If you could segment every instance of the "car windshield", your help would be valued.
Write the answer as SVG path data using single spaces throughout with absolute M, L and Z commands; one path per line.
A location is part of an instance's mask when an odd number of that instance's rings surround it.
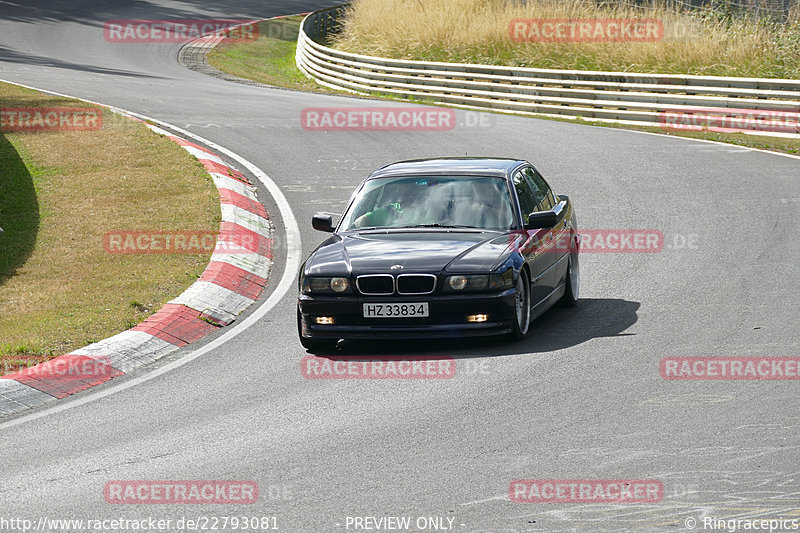
M 397 177 L 368 180 L 344 216 L 340 231 L 364 228 L 452 227 L 467 227 L 483 229 L 511 229 L 513 221 L 510 196 L 504 179 L 492 177 Z

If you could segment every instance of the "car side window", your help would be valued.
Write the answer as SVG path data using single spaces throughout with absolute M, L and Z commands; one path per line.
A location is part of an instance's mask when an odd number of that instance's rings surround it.
M 543 178 L 530 167 L 526 167 L 523 171 L 525 178 L 535 195 L 536 199 L 536 211 L 550 211 L 555 205 L 553 193 Z
M 523 222 L 527 225 L 530 213 L 536 210 L 537 204 L 536 198 L 533 193 L 526 180 L 521 172 L 516 172 L 512 178 L 520 206 Z

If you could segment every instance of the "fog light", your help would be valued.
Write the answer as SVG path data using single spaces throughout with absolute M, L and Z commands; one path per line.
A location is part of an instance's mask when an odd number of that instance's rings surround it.
M 316 323 L 322 325 L 329 325 L 334 324 L 334 318 L 332 317 L 319 316 L 315 318 Z
M 473 323 L 480 323 L 485 322 L 489 319 L 487 314 L 474 314 L 476 315 L 471 315 L 467 316 L 467 321 Z

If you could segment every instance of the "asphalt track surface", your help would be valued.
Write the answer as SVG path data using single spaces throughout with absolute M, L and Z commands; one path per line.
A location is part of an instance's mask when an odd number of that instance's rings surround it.
M 231 340 L 178 367 L 120 391 L 87 401 L 94 391 L 66 401 L 71 408 L 3 428 L 0 437 L 0 518 L 178 518 L 205 516 L 275 516 L 280 531 L 345 531 L 348 516 L 453 517 L 453 531 L 686 531 L 686 518 L 718 517 L 800 518 L 798 384 L 791 381 L 666 381 L 659 376 L 659 359 L 669 356 L 800 356 L 798 209 L 800 205 L 800 160 L 735 147 L 550 121 L 486 114 L 482 126 L 468 127 L 466 112 L 457 111 L 459 126 L 447 132 L 314 132 L 301 129 L 299 115 L 305 107 L 400 105 L 227 83 L 189 70 L 177 63 L 178 44 L 108 44 L 101 29 L 107 19 L 156 18 L 263 17 L 305 11 L 332 3 L 304 1 L 150 2 L 8 2 L 0 3 L 0 78 L 125 108 L 176 125 L 236 152 L 272 177 L 287 198 L 300 225 L 303 258 L 325 237 L 309 228 L 314 211 L 340 211 L 356 184 L 373 169 L 395 160 L 430 156 L 497 155 L 532 160 L 557 190 L 573 197 L 582 228 L 653 228 L 664 232 L 666 248 L 655 254 L 583 254 L 580 307 L 554 310 L 537 320 L 525 342 L 465 341 L 350 345 L 349 354 L 453 356 L 459 361 L 455 378 L 443 380 L 304 380 L 299 360 L 305 354 L 296 337 L 293 287 L 271 310 Z M 103 486 L 109 480 L 252 480 L 259 484 L 262 496 L 254 505 L 114 505 L 104 502 Z M 660 479 L 665 498 L 656 504 L 522 504 L 505 498 L 510 480 L 522 479 Z M 273 289 L 283 274 L 287 241 L 278 219 Z M 197 350 L 191 346 L 122 380 L 134 379 Z M 279 212 L 263 190 L 261 195 L 275 218 Z M 691 249 L 676 246 L 691 237 L 697 245 Z

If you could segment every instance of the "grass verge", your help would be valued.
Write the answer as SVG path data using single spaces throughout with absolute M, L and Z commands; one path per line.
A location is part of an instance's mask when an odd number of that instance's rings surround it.
M 307 78 L 296 66 L 295 60 L 297 37 L 302 16 L 294 16 L 259 23 L 258 36 L 255 41 L 222 43 L 213 49 L 207 56 L 209 64 L 224 72 L 261 83 L 281 87 L 313 92 L 334 93 L 328 89 Z
M 800 139 L 753 135 L 749 134 L 703 131 L 668 130 L 655 126 L 621 124 L 598 122 L 587 119 L 562 119 L 550 117 L 543 117 L 552 120 L 580 124 L 652 133 L 670 136 L 706 140 L 763 150 L 796 155 L 800 155 Z
M 102 113 L 102 128 L 95 131 L 54 131 L 22 132 L 0 131 L 0 226 L 5 230 L 0 237 L 0 371 L 6 373 L 71 351 L 129 328 L 150 315 L 189 286 L 203 271 L 211 255 L 116 255 L 104 251 L 104 233 L 129 230 L 160 231 L 218 231 L 220 218 L 218 192 L 201 164 L 174 142 L 155 134 L 139 123 L 107 111 Z M 95 107 L 85 103 L 0 83 L 0 107 L 5 109 L 23 107 Z

